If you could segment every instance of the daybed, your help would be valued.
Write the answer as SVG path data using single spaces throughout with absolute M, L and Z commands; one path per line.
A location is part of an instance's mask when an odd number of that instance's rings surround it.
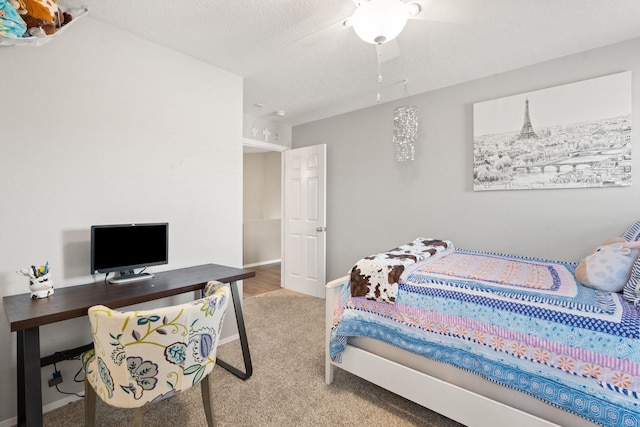
M 575 276 L 577 263 L 548 261 L 534 258 L 456 249 L 451 242 L 431 239 L 417 239 L 410 244 L 359 261 L 348 275 L 328 283 L 326 289 L 326 383 L 331 384 L 336 366 L 468 426 L 516 425 L 521 426 L 640 426 L 640 313 L 637 308 L 640 279 L 640 258 L 633 264 L 623 294 L 585 287 Z M 623 235 L 627 241 L 640 240 L 640 221 Z M 425 251 L 424 245 L 435 247 Z

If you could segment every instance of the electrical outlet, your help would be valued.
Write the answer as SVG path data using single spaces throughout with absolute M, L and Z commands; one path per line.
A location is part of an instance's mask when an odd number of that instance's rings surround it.
M 63 382 L 63 379 L 61 374 L 60 371 L 55 371 L 53 374 L 52 378 L 48 380 L 49 386 L 49 387 L 53 387 Z

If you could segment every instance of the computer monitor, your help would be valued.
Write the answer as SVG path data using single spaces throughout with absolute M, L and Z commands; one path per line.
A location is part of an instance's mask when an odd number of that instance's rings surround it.
M 164 264 L 168 264 L 168 223 L 142 223 L 136 224 L 91 225 L 91 274 L 117 272 L 124 274 L 133 273 L 134 269 Z

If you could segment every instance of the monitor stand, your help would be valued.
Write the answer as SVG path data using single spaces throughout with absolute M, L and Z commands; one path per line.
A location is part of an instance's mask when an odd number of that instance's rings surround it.
M 109 283 L 116 284 L 124 284 L 128 283 L 148 280 L 154 277 L 154 275 L 150 273 L 138 273 L 138 274 L 131 272 L 120 272 L 119 275 L 109 279 Z

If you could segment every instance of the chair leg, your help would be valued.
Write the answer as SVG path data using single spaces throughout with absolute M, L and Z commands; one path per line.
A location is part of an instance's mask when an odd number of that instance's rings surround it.
M 142 427 L 143 414 L 143 410 L 142 407 L 138 407 L 134 409 L 134 427 Z
M 211 382 L 211 373 L 201 380 L 201 390 L 203 405 L 205 412 L 208 427 L 215 427 L 216 423 L 215 424 L 214 412 L 212 404 L 211 387 L 210 380 Z
M 85 410 L 85 427 L 95 427 L 96 403 L 96 395 L 95 391 L 86 378 L 85 381 L 85 396 L 84 400 Z

